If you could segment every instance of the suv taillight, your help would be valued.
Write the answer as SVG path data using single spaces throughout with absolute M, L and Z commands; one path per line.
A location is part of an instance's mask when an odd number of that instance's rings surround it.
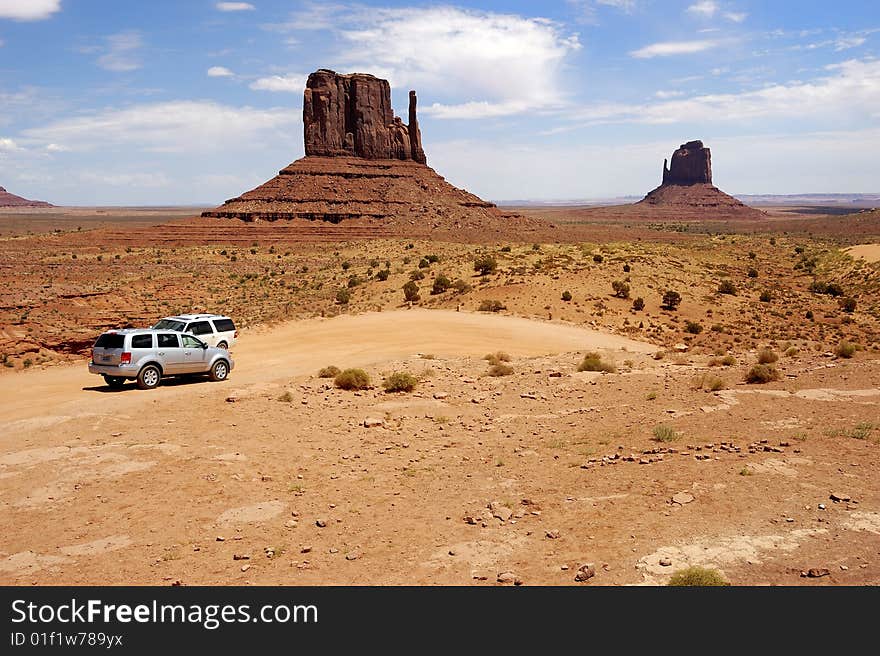
M 125 352 L 121 354 L 120 359 L 120 364 L 130 364 L 131 362 L 131 353 L 129 352 Z
M 234 338 L 237 339 L 238 337 L 238 332 L 236 329 L 234 332 Z

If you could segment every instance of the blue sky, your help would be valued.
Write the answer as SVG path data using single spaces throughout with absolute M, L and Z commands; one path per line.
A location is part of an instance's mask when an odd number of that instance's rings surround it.
M 492 200 L 593 198 L 643 194 L 659 183 L 662 162 L 680 143 L 699 138 L 712 148 L 715 184 L 732 193 L 880 192 L 880 8 L 876 1 L 636 0 L 572 0 L 556 2 L 303 2 L 291 0 L 214 1 L 0 0 L 0 184 L 20 195 L 74 205 L 215 204 L 259 184 L 302 154 L 301 99 L 306 75 L 319 68 L 372 73 L 391 80 L 396 111 L 405 118 L 408 89 L 418 90 L 421 127 L 429 164 L 454 183 Z

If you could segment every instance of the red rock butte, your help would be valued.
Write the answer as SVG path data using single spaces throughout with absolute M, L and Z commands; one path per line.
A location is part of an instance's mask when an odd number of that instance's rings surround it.
M 639 203 L 660 208 L 679 208 L 691 210 L 698 209 L 711 211 L 716 215 L 726 217 L 757 218 L 765 214 L 747 206 L 737 199 L 723 192 L 712 184 L 712 175 L 711 152 L 700 140 L 683 143 L 672 155 L 671 164 L 664 159 L 661 185 L 647 194 Z
M 497 206 L 449 183 L 426 164 L 417 115 L 416 91 L 409 91 L 408 125 L 393 114 L 389 81 L 359 73 L 344 75 L 323 68 L 309 75 L 304 93 L 303 110 L 305 156 L 281 170 L 275 178 L 201 215 L 249 222 L 284 221 L 286 225 L 350 227 L 358 236 L 424 236 L 445 233 L 471 237 L 476 234 L 507 236 L 548 228 L 545 222 L 502 211 Z
M 51 204 L 43 201 L 39 201 L 29 200 L 10 193 L 4 188 L 0 186 L 0 207 L 24 207 L 47 208 L 54 207 Z

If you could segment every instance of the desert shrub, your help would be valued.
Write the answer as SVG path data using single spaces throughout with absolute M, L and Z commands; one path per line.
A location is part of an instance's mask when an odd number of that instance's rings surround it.
M 675 310 L 682 300 L 681 295 L 677 292 L 673 290 L 667 290 L 663 295 L 662 300 L 662 304 L 664 308 L 671 310 Z
M 452 284 L 448 277 L 443 274 L 439 274 L 435 279 L 432 288 L 431 294 L 434 295 L 441 294 L 445 292 L 450 288 Z
M 416 269 L 411 272 L 410 277 L 410 281 L 417 281 L 425 279 L 425 275 L 421 270 Z
M 612 288 L 614 292 L 614 295 L 620 298 L 628 298 L 630 293 L 630 285 L 624 281 L 617 280 L 612 282 Z
M 491 364 L 497 364 L 503 362 L 510 362 L 511 358 L 509 354 L 501 351 L 496 352 L 488 354 L 482 358 Z
M 812 282 L 808 288 L 810 292 L 818 294 L 823 294 L 827 293 L 827 283 L 817 280 Z
M 767 303 L 771 302 L 772 298 L 772 295 L 770 291 L 766 290 L 765 290 L 760 293 L 759 300 L 762 302 Z
M 633 310 L 638 311 L 642 311 L 645 306 L 645 302 L 643 298 L 638 297 L 633 301 L 632 306 Z
M 755 260 L 757 256 L 755 252 L 751 251 L 748 254 L 749 259 L 751 260 Z
M 653 440 L 660 442 L 671 442 L 677 440 L 681 436 L 670 426 L 665 424 L 661 424 L 654 427 L 653 431 Z
M 797 254 L 803 254 L 805 250 L 804 247 L 800 246 L 796 246 L 798 247 L 795 247 L 794 252 Z
M 337 293 L 335 298 L 337 304 L 344 305 L 349 304 L 351 297 L 351 292 L 346 288 L 341 288 Z
M 419 260 L 418 267 L 421 268 L 427 268 L 430 266 L 430 262 L 427 259 L 423 258 Z
M 725 381 L 721 378 L 717 376 L 706 376 L 702 383 L 702 387 L 710 391 L 719 391 L 725 389 L 726 385 Z
M 452 282 L 452 287 L 456 292 L 461 293 L 466 293 L 472 289 L 471 285 L 464 280 L 460 278 Z
M 735 285 L 729 280 L 722 280 L 719 284 L 717 291 L 721 294 L 732 295 L 736 295 L 737 291 Z
M 501 301 L 495 300 L 486 299 L 481 302 L 478 308 L 478 311 L 485 312 L 499 312 L 506 309 L 506 307 Z
M 798 355 L 799 351 L 798 347 L 792 346 L 785 350 L 784 354 L 788 357 L 792 357 Z
M 857 345 L 844 340 L 839 343 L 835 349 L 834 353 L 837 357 L 842 358 L 852 358 L 857 350 Z
M 386 281 L 390 275 L 390 271 L 387 269 L 381 269 L 383 270 L 379 270 L 376 274 L 376 278 L 381 281 Z
M 617 370 L 612 363 L 606 362 L 602 359 L 601 355 L 595 352 L 588 352 L 578 367 L 578 371 L 583 372 L 583 371 L 598 372 L 613 373 Z
M 362 280 L 356 275 L 352 275 L 348 280 L 347 284 L 348 288 L 352 288 L 356 287 L 362 283 Z
M 771 349 L 766 348 L 760 350 L 758 354 L 758 364 L 769 364 L 777 362 L 779 360 L 779 356 Z
M 403 287 L 404 297 L 407 302 L 418 302 L 420 299 L 419 288 L 417 284 L 413 281 L 408 281 Z
M 833 297 L 838 297 L 844 295 L 844 291 L 842 286 L 837 283 L 829 283 L 826 288 L 826 292 L 825 293 Z
M 762 384 L 779 380 L 780 376 L 779 372 L 773 366 L 766 364 L 755 364 L 749 371 L 746 376 L 745 381 L 750 384 Z
M 631 267 L 628 263 L 623 265 L 623 270 L 625 273 L 629 273 L 631 271 Z
M 732 366 L 736 364 L 736 358 L 732 355 L 726 355 L 721 360 L 721 364 L 724 366 Z
M 604 257 L 600 254 L 595 254 L 593 257 L 593 261 L 596 263 L 601 263 L 604 261 Z
M 572 296 L 570 292 L 565 290 L 562 294 L 561 299 L 566 302 L 568 302 L 572 300 Z
M 429 263 L 434 264 L 432 263 L 437 263 L 440 261 L 440 257 L 438 255 L 434 254 L 429 254 L 431 255 L 426 255 L 424 259 L 426 259 Z
M 688 320 L 686 320 L 685 325 L 685 331 L 691 334 L 699 334 L 703 331 L 703 327 L 700 323 Z
M 805 314 L 805 318 L 808 320 L 812 320 L 814 319 L 814 315 L 812 311 L 810 310 L 808 310 Z
M 717 570 L 696 566 L 692 566 L 685 569 L 675 572 L 668 583 L 669 586 L 701 587 L 718 586 L 725 586 L 729 585 L 728 583 Z
M 320 378 L 335 378 L 341 371 L 338 367 L 332 365 L 319 369 L 318 376 Z
M 757 278 L 759 274 L 758 273 L 757 269 L 756 269 L 752 267 L 748 269 L 747 276 L 750 278 Z
M 348 261 L 343 261 L 341 264 L 342 270 L 346 271 L 351 267 L 351 263 Z
M 409 392 L 413 390 L 418 383 L 418 379 L 414 376 L 405 372 L 396 372 L 386 377 L 383 381 L 383 387 L 386 392 Z
M 498 377 L 506 376 L 514 374 L 514 369 L 510 366 L 506 364 L 500 363 L 490 365 L 488 373 L 489 376 Z
M 369 388 L 371 384 L 369 375 L 361 369 L 346 369 L 335 376 L 334 381 L 336 387 L 346 390 L 363 390 Z
M 511 246 L 507 245 L 499 249 L 504 253 L 508 253 L 512 251 L 512 250 Z
M 839 301 L 839 305 L 844 312 L 850 313 L 854 312 L 857 306 L 857 302 L 855 298 L 847 297 Z
M 293 403 L 293 396 L 290 391 L 286 391 L 277 398 L 278 402 Z
M 497 270 L 497 260 L 492 256 L 487 255 L 476 258 L 474 262 L 474 271 L 478 272 L 481 275 L 487 275 L 493 273 Z

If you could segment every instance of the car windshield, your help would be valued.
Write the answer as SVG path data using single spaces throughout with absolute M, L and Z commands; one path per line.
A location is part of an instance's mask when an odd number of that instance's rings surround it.
M 154 329 L 163 330 L 182 331 L 185 325 L 184 322 L 168 319 L 161 320 L 153 326 Z
M 190 335 L 182 335 L 182 340 L 185 348 L 201 348 L 205 345 L 200 340 Z

